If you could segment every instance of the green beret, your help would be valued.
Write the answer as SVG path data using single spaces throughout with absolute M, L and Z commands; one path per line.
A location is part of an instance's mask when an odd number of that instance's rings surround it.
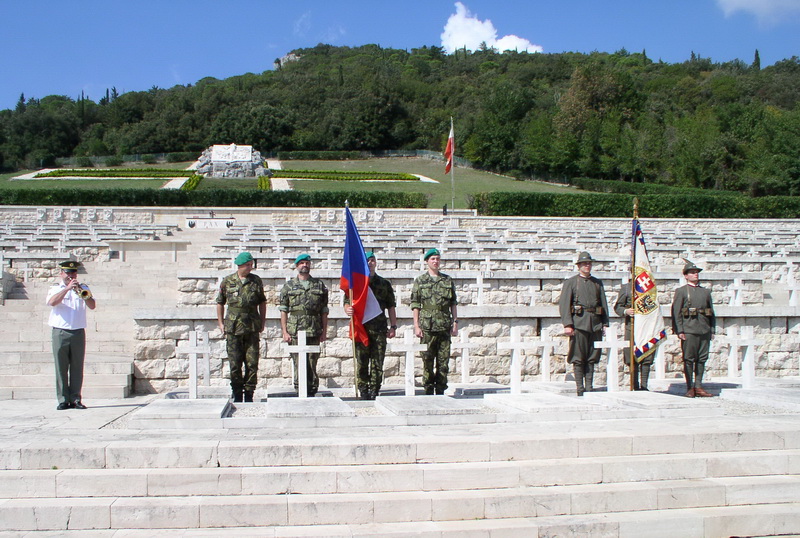
M 366 251 L 368 252 L 365 252 L 365 256 L 367 260 L 371 258 L 374 258 L 375 256 L 374 252 L 370 251 Z
M 424 260 L 427 261 L 430 257 L 435 255 L 440 256 L 440 252 L 435 248 L 431 248 L 426 252 L 424 256 Z
M 59 267 L 63 270 L 76 270 L 81 266 L 80 262 L 73 260 L 66 260 L 59 263 Z
M 295 260 L 294 263 L 296 265 L 300 263 L 300 262 L 304 260 L 309 260 L 310 262 L 311 258 L 310 255 L 306 253 L 301 253 L 303 254 L 298 255 Z
M 246 264 L 247 263 L 253 261 L 253 259 L 252 255 L 248 252 L 242 252 L 235 258 L 234 262 L 237 266 Z

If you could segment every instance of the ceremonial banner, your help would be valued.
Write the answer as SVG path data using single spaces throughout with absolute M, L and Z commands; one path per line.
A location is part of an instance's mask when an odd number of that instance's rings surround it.
M 640 362 L 654 352 L 657 346 L 666 339 L 666 327 L 663 320 L 657 298 L 657 289 L 648 258 L 643 235 L 638 220 L 634 219 L 632 223 L 633 229 L 632 235 L 633 239 L 634 279 L 632 285 L 632 306 L 634 310 L 633 327 L 633 348 L 635 361 Z
M 352 318 L 350 338 L 357 340 L 363 344 L 368 346 L 369 338 L 362 324 L 378 316 L 381 312 L 379 304 L 372 291 L 369 287 L 369 269 L 363 246 L 349 207 L 346 207 L 346 235 L 340 283 L 340 289 L 346 293 L 350 290 L 351 305 L 354 310 Z

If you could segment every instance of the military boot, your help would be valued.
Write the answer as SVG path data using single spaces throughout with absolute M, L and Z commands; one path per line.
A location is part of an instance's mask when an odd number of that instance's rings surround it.
M 247 403 L 251 403 L 254 401 L 253 398 L 253 391 L 245 391 L 244 394 L 244 402 Z
M 575 379 L 576 385 L 576 391 L 578 396 L 583 396 L 585 391 L 584 384 L 584 369 L 582 364 L 575 362 L 577 363 L 573 363 L 573 374 Z
M 588 363 L 584 369 L 584 383 L 586 392 L 593 392 L 593 381 L 594 369 L 595 365 L 592 363 Z
M 640 366 L 640 382 L 638 388 L 635 390 L 648 391 L 648 382 L 650 370 L 650 364 L 644 364 Z
M 684 370 L 685 378 L 687 386 L 687 390 L 693 391 L 694 387 L 694 362 L 684 360 Z
M 236 403 L 241 403 L 243 400 L 243 392 L 240 390 L 234 390 L 232 394 L 233 402 Z

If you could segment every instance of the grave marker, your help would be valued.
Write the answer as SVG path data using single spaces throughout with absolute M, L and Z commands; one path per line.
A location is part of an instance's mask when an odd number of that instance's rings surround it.
M 189 334 L 189 340 L 188 345 L 180 345 L 176 347 L 176 355 L 185 354 L 189 356 L 189 399 L 197 399 L 198 377 L 197 362 L 199 357 L 202 361 L 203 386 L 210 386 L 210 348 L 207 331 L 191 331 Z
M 498 342 L 497 346 L 498 350 L 508 349 L 512 350 L 512 358 L 510 372 L 510 393 L 516 395 L 521 394 L 521 363 L 522 351 L 527 350 L 533 350 L 537 347 L 535 342 L 523 342 L 521 336 L 521 331 L 520 327 L 516 326 L 511 328 L 509 342 Z
M 415 343 L 414 338 L 413 330 L 409 329 L 405 331 L 402 343 L 396 343 L 392 341 L 388 343 L 390 351 L 395 352 L 405 352 L 405 396 L 415 396 L 414 379 L 414 368 L 415 352 L 428 350 L 426 344 Z
M 460 332 L 458 341 L 451 343 L 451 349 L 461 350 L 461 383 L 465 384 L 469 384 L 469 377 L 470 367 L 469 363 L 470 357 L 470 349 L 476 348 L 478 344 L 470 343 L 468 341 L 467 329 L 463 328 Z
M 594 347 L 601 349 L 609 349 L 607 371 L 607 392 L 617 392 L 620 390 L 619 385 L 619 350 L 624 349 L 629 347 L 629 342 L 625 340 L 619 340 L 617 336 L 618 324 L 616 323 L 610 325 L 606 330 L 605 339 L 599 342 L 595 342 Z
M 321 349 L 319 345 L 307 345 L 307 331 L 298 331 L 297 336 L 298 345 L 283 344 L 288 353 L 298 353 L 297 365 L 298 393 L 298 398 L 308 398 L 307 388 L 308 353 L 320 353 Z

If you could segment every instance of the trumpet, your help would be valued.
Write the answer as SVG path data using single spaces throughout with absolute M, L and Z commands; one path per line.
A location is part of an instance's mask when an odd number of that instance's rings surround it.
M 73 290 L 82 300 L 87 300 L 93 297 L 92 293 L 88 288 L 81 287 L 80 284 L 75 283 L 73 286 Z

